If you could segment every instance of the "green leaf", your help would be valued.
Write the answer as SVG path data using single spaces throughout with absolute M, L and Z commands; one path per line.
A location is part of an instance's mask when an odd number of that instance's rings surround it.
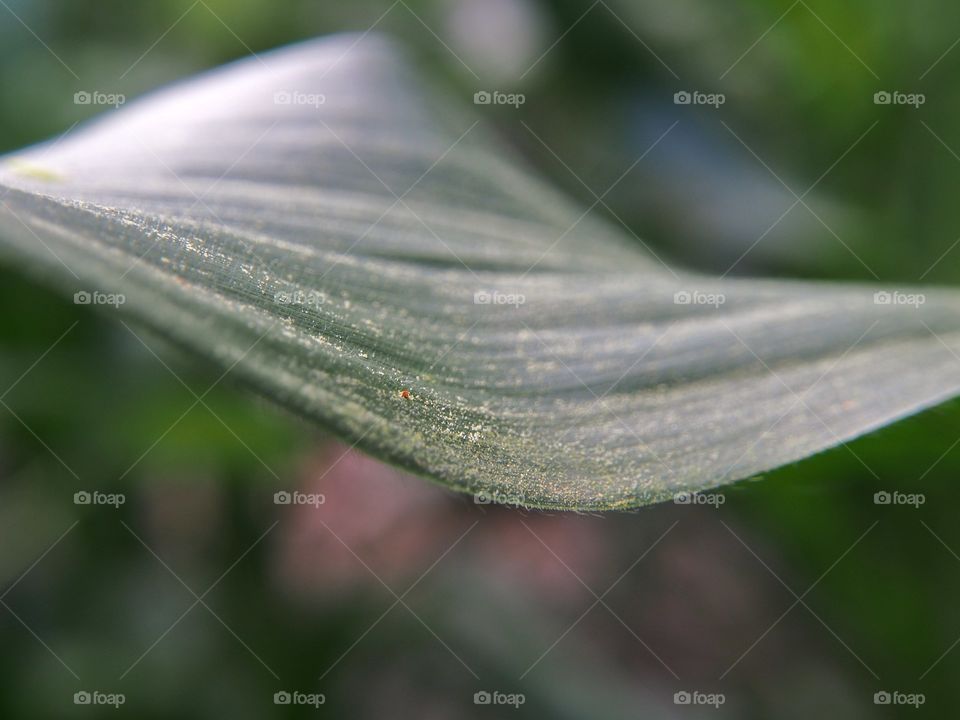
M 452 487 L 530 506 L 570 509 L 629 508 L 732 482 L 810 455 L 956 395 L 960 386 L 960 299 L 956 293 L 813 283 L 712 279 L 668 269 L 627 234 L 540 183 L 459 106 L 421 85 L 392 44 L 374 36 L 336 36 L 245 60 L 162 91 L 57 140 L 7 157 L 0 168 L 0 235 L 5 251 L 67 293 L 96 292 L 94 303 L 125 297 L 118 310 L 219 364 L 226 374 L 330 428 L 368 452 Z

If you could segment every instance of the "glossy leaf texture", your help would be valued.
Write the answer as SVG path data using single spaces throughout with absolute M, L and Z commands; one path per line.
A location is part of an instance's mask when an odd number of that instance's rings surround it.
M 960 388 L 960 297 L 955 291 L 703 277 L 666 267 L 627 232 L 543 184 L 465 108 L 472 98 L 448 97 L 423 83 L 392 42 L 376 36 L 342 35 L 304 43 L 238 62 L 159 91 L 50 143 L 7 156 L 0 163 L 0 241 L 7 261 L 43 277 L 67 295 L 85 291 L 93 304 L 122 293 L 121 313 L 218 364 L 228 374 L 378 457 L 460 490 L 531 507 L 589 510 L 634 507 L 729 483 L 802 458 L 955 396 Z

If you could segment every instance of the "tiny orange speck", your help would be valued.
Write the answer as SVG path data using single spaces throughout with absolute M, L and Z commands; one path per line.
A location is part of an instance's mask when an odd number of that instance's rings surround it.
M 408 389 L 403 389 L 400 394 L 402 398 L 406 399 L 410 399 L 410 393 Z

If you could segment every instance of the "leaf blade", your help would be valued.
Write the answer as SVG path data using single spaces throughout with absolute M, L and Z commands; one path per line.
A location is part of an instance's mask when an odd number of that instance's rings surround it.
M 469 118 L 421 87 L 388 41 L 347 36 L 306 43 L 230 66 L 156 94 L 54 144 L 15 153 L 0 169 L 0 235 L 8 251 L 69 287 L 125 294 L 124 312 L 204 356 L 282 404 L 323 423 L 368 452 L 463 491 L 482 492 L 536 507 L 568 509 L 628 508 L 740 479 L 800 459 L 960 393 L 960 299 L 950 290 L 926 290 L 923 305 L 876 304 L 873 287 L 750 280 L 714 280 L 666 268 L 613 228 L 541 184 Z

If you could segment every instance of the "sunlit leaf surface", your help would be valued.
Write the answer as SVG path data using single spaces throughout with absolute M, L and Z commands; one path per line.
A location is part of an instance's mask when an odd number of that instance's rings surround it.
M 462 107 L 473 98 L 449 98 L 422 85 L 394 46 L 375 36 L 336 36 L 252 58 L 166 89 L 53 142 L 5 158 L 0 171 L 0 238 L 10 261 L 40 273 L 63 292 L 131 317 L 195 351 L 282 405 L 316 420 L 375 455 L 461 490 L 531 506 L 588 509 L 633 507 L 741 479 L 809 455 L 956 395 L 960 386 L 960 298 L 952 291 L 744 280 L 714 280 L 667 268 L 629 234 L 541 184 Z

